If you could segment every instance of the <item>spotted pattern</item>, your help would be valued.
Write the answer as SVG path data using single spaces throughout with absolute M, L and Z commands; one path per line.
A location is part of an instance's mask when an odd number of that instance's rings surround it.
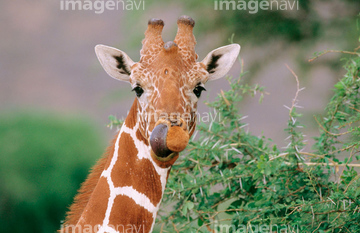
M 205 83 L 209 75 L 205 66 L 196 61 L 197 55 L 194 50 L 196 41 L 192 33 L 194 22 L 185 17 L 178 20 L 178 31 L 172 46 L 165 49 L 161 34 L 164 24 L 157 20 L 149 21 L 148 28 L 145 33 L 140 61 L 124 72 L 130 74 L 130 83 L 132 87 L 139 86 L 144 90 L 143 94 L 135 99 L 134 103 L 112 147 L 105 165 L 91 196 L 77 223 L 76 227 L 83 226 L 89 224 L 96 228 L 96 232 L 105 233 L 135 232 L 141 228 L 141 232 L 152 232 L 157 214 L 165 188 L 166 182 L 172 165 L 177 158 L 167 163 L 162 163 L 156 160 L 152 154 L 148 139 L 159 117 L 165 117 L 180 116 L 185 120 L 187 129 L 191 135 L 195 130 L 196 112 L 198 99 L 193 92 L 194 88 L 200 83 Z M 120 56 L 117 60 L 119 66 L 125 62 Z
M 142 229 L 146 232 L 151 232 L 153 227 L 165 187 L 168 174 L 170 167 L 162 168 L 155 163 L 150 155 L 150 147 L 141 140 L 138 140 L 136 135 L 140 125 L 137 123 L 131 128 L 127 126 L 126 121 L 122 127 L 115 144 L 114 153 L 111 159 L 109 167 L 103 171 L 101 177 L 106 178 L 106 182 L 110 190 L 110 195 L 107 201 L 106 210 L 103 220 L 99 227 L 99 232 L 122 232 L 117 230 L 125 226 L 125 230 L 129 230 L 126 226 L 130 228 Z

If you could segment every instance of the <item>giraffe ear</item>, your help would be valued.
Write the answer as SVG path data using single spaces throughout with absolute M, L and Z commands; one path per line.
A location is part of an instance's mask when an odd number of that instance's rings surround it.
M 116 79 L 129 82 L 130 78 L 131 71 L 131 67 L 135 64 L 127 54 L 115 48 L 103 45 L 96 45 L 95 48 L 95 52 L 99 61 L 104 69 L 107 73 L 107 74 Z
M 215 80 L 223 77 L 226 75 L 233 65 L 235 61 L 238 56 L 240 49 L 240 45 L 236 44 L 229 44 L 231 45 L 224 46 L 216 49 L 212 51 L 205 57 L 201 63 L 204 64 L 209 74 L 208 82 L 210 80 Z

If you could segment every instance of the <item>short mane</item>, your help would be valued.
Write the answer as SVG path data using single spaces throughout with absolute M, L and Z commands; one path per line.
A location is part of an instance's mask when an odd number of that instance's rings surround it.
M 105 167 L 109 157 L 113 154 L 115 145 L 116 137 L 115 138 L 107 149 L 102 158 L 97 161 L 96 165 L 92 169 L 86 180 L 82 183 L 77 195 L 75 196 L 73 204 L 70 207 L 65 220 L 63 228 L 58 232 L 67 232 L 65 228 L 70 228 L 75 227 L 81 216 L 96 186 Z

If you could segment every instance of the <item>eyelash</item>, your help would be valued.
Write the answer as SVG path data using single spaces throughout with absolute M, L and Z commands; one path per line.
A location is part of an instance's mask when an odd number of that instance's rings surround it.
M 144 92 L 144 90 L 138 85 L 131 90 L 134 91 L 135 91 L 137 97 L 140 98 L 141 96 Z
M 200 98 L 202 91 L 206 91 L 206 90 L 203 86 L 199 85 L 202 83 L 198 83 L 200 84 L 196 84 L 198 85 L 194 88 L 193 93 L 197 96 L 195 97 Z

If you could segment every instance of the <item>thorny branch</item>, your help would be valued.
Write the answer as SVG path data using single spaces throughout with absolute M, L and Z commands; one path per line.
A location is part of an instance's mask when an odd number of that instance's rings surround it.
M 360 49 L 360 46 L 356 48 L 353 52 L 349 51 L 332 50 L 327 50 L 319 54 L 313 58 L 309 59 L 308 62 L 311 62 L 320 57 L 326 54 L 331 53 L 340 53 L 347 54 L 356 55 L 360 56 L 360 53 L 359 53 L 356 51 Z

